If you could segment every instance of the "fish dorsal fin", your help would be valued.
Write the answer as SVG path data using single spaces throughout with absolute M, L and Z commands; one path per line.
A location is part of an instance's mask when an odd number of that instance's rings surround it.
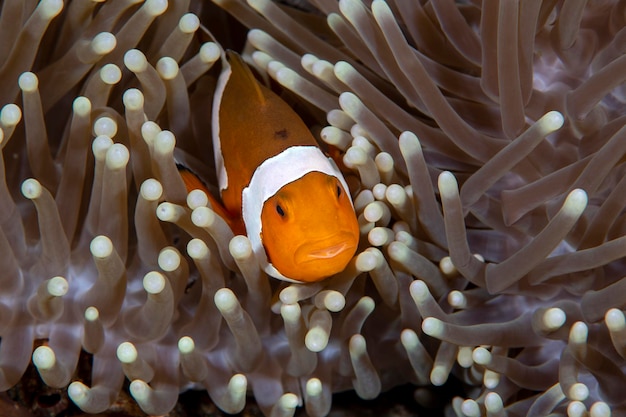
M 231 74 L 228 82 L 237 86 L 244 91 L 253 92 L 256 94 L 250 94 L 250 99 L 258 98 L 258 104 L 265 104 L 266 98 L 258 82 L 250 68 L 239 54 L 231 50 L 226 50 L 226 56 L 227 60 L 231 67 Z
M 225 50 L 222 56 L 223 67 L 217 83 L 213 101 L 212 116 L 212 131 L 215 162 L 220 192 L 222 192 L 229 187 L 228 174 L 225 167 L 224 157 L 222 153 L 222 137 L 221 133 L 222 123 L 220 114 L 224 112 L 228 114 L 239 110 L 230 98 L 236 97 L 239 103 L 244 103 L 258 109 L 266 106 L 268 99 L 264 90 L 257 81 L 251 70 L 238 53 L 231 50 Z M 229 106 L 223 106 L 223 102 L 230 102 Z

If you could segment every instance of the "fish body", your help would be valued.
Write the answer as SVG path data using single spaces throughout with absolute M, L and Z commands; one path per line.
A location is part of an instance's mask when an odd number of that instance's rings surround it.
M 323 153 L 307 127 L 291 107 L 269 89 L 259 84 L 248 67 L 237 53 L 227 52 L 226 64 L 219 78 L 213 105 L 212 123 L 214 152 L 221 198 L 225 209 L 231 214 L 241 216 L 256 256 L 264 270 L 273 277 L 294 282 L 311 282 L 320 280 L 343 270 L 356 251 L 359 237 L 358 225 L 346 182 L 333 160 Z

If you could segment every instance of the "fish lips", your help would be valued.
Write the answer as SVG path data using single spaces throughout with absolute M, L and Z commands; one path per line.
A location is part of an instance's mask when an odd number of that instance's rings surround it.
M 348 233 L 339 233 L 332 236 L 318 240 L 306 242 L 298 247 L 294 254 L 295 260 L 298 264 L 302 264 L 317 261 L 322 261 L 332 259 L 341 256 L 346 256 L 348 261 L 356 250 L 357 243 L 352 235 Z

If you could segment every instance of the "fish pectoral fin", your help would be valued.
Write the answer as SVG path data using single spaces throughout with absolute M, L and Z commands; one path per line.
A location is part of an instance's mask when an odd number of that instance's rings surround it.
M 227 223 L 235 235 L 246 235 L 245 226 L 241 217 L 233 214 L 225 208 L 221 201 L 212 194 L 205 185 L 200 178 L 191 171 L 183 166 L 179 164 L 179 173 L 181 176 L 186 187 L 188 193 L 196 189 L 203 191 L 206 194 L 210 204 L 211 209 Z
M 229 226 L 234 235 L 246 235 L 246 231 L 245 226 L 243 220 L 240 216 L 232 214 L 223 204 L 220 200 L 207 191 L 203 190 L 207 194 L 211 208 L 215 213 L 223 219 Z
M 331 158 L 335 163 L 339 169 L 342 173 L 351 172 L 345 165 L 343 161 L 343 156 L 346 153 L 339 148 L 333 145 L 329 145 L 326 152 L 327 156 Z
M 209 197 L 213 210 L 226 221 L 234 235 L 247 235 L 245 225 L 241 216 L 237 216 L 233 215 L 217 200 L 211 196 Z

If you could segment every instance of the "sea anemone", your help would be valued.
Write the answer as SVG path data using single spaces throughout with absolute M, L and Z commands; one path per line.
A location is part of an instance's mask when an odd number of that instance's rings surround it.
M 271 279 L 258 266 L 246 236 L 235 236 L 201 191 L 187 192 L 175 164 L 183 161 L 215 192 L 209 121 L 213 91 L 228 33 L 215 18 L 218 8 L 206 2 L 154 0 L 30 1 L 4 0 L 0 17 L 0 266 L 0 392 L 16 385 L 32 362 L 46 386 L 66 390 L 70 399 L 86 413 L 100 413 L 110 408 L 125 388 L 146 414 L 167 414 L 176 404 L 181 389 L 203 388 L 221 410 L 237 414 L 252 393 L 265 416 L 290 416 L 301 405 L 311 417 L 328 415 L 333 393 L 351 389 L 367 400 L 398 384 L 413 383 L 417 404 L 434 406 L 433 387 L 455 380 L 452 402 L 443 406 L 448 416 L 530 415 L 606 416 L 625 413 L 626 303 L 625 124 L 623 89 L 626 10 L 620 1 L 407 1 L 315 0 L 282 5 L 266 0 L 213 0 L 249 29 L 243 54 L 261 78 L 290 102 L 344 168 L 361 228 L 360 250 L 342 273 L 315 284 L 290 284 Z

